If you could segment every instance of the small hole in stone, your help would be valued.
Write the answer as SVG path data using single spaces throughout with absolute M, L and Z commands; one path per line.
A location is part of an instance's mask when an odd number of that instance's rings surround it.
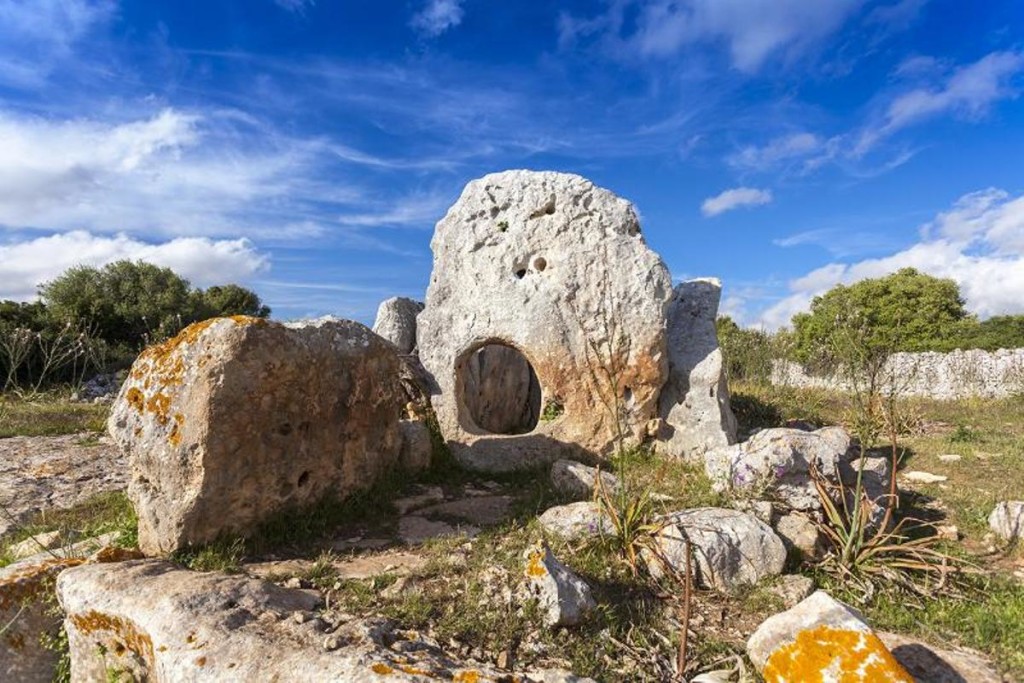
M 304 471 L 299 477 L 297 483 L 298 487 L 303 487 L 308 482 L 310 473 L 308 471 Z
M 521 268 L 515 271 L 515 276 L 517 279 L 521 279 L 525 276 L 527 272 L 525 268 Z
M 627 407 L 631 407 L 633 402 L 633 392 L 631 388 L 627 386 L 623 392 L 623 401 Z
M 536 271 L 541 272 L 545 270 L 547 266 L 546 260 L 542 257 L 536 257 L 533 262 L 533 267 Z
M 292 426 L 288 423 L 282 423 L 277 429 L 278 434 L 285 437 L 289 436 L 292 432 Z

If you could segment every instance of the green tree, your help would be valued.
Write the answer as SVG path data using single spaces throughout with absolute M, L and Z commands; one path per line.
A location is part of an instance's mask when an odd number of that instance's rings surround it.
M 809 312 L 794 315 L 795 353 L 798 360 L 813 366 L 833 368 L 840 363 L 851 361 L 852 345 L 856 347 L 859 364 L 869 368 L 878 366 L 889 354 L 899 351 L 915 352 L 947 349 L 960 335 L 965 325 L 973 320 L 967 313 L 957 285 L 953 280 L 937 278 L 906 267 L 886 277 L 863 280 L 849 286 L 839 285 L 813 300 Z
M 1001 349 L 1024 348 L 1024 315 L 1005 315 L 992 317 L 979 323 L 964 325 L 957 338 L 955 346 L 962 349 L 982 349 L 990 351 Z
M 232 315 L 245 315 L 264 318 L 270 315 L 271 309 L 263 304 L 259 296 L 253 291 L 234 284 L 220 286 L 211 286 L 200 294 L 202 309 L 205 317 L 210 317 Z

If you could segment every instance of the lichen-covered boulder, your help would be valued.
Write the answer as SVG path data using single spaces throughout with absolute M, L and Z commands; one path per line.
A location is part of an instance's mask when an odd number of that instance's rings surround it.
M 107 672 L 118 671 L 125 679 L 165 683 L 181 681 L 269 681 L 288 682 L 335 681 L 339 683 L 449 681 L 498 681 L 505 675 L 487 666 L 454 661 L 424 635 L 398 629 L 384 620 L 333 621 L 329 614 L 317 615 L 320 598 L 304 591 L 236 575 L 191 572 L 161 560 L 144 560 L 112 565 L 85 566 L 65 571 L 57 580 L 58 595 L 65 612 L 73 681 L 107 681 Z
M 421 360 L 436 382 L 432 401 L 442 432 L 459 462 L 480 470 L 505 471 L 537 466 L 580 451 L 607 452 L 614 446 L 620 426 L 628 436 L 639 435 L 657 414 L 657 397 L 667 377 L 665 313 L 672 282 L 663 261 L 644 243 L 636 214 L 630 203 L 578 176 L 551 172 L 507 171 L 472 181 L 437 226 L 432 242 L 434 265 L 424 310 L 418 318 L 417 339 Z M 542 401 L 539 415 L 528 409 L 519 413 L 527 416 L 501 434 L 480 424 L 473 391 L 465 391 L 476 353 L 499 347 L 510 348 L 532 369 Z M 529 389 L 530 373 L 526 373 L 517 393 L 531 402 L 538 393 Z
M 0 569 L 0 663 L 0 680 L 30 683 L 47 683 L 53 679 L 60 655 L 56 650 L 45 647 L 44 638 L 55 635 L 61 622 L 61 616 L 52 598 L 55 579 L 59 572 L 83 562 L 80 558 L 52 558 L 44 561 L 19 563 Z
M 884 681 L 888 683 L 915 683 L 913 679 L 897 661 L 879 638 L 857 612 L 822 591 L 817 591 L 791 609 L 771 617 L 761 624 L 747 641 L 747 655 L 767 683 L 791 683 L 797 681 L 820 681 L 824 683 L 874 683 Z
M 547 545 L 543 543 L 537 543 L 524 552 L 524 590 L 528 596 L 538 601 L 545 623 L 549 626 L 571 626 L 580 623 L 596 606 L 590 587 L 585 581 L 558 560 Z
M 567 539 L 576 539 L 589 538 L 602 535 L 612 536 L 615 531 L 614 524 L 610 516 L 604 509 L 601 503 L 593 501 L 583 501 L 551 507 L 539 516 L 537 520 L 541 528 L 546 532 Z
M 655 536 L 658 552 L 645 551 L 645 560 L 652 575 L 660 576 L 667 572 L 666 562 L 679 577 L 684 575 L 687 562 L 687 541 L 692 555 L 691 565 L 696 584 L 726 592 L 742 585 L 752 585 L 767 577 L 780 574 L 785 564 L 786 550 L 782 541 L 768 525 L 751 514 L 742 511 L 719 508 L 695 508 L 669 514 L 663 520 L 664 526 Z
M 403 354 L 412 354 L 416 346 L 416 321 L 418 314 L 423 310 L 424 304 L 408 298 L 400 297 L 391 297 L 380 304 L 372 330 L 378 335 L 390 342 Z
M 552 485 L 561 495 L 574 500 L 580 500 L 593 499 L 598 491 L 598 481 L 601 481 L 600 488 L 605 495 L 612 496 L 619 490 L 620 484 L 616 476 L 606 471 L 602 472 L 597 469 L 572 460 L 558 460 L 552 465 L 550 477 Z
M 107 428 L 131 462 L 130 495 L 139 517 L 139 545 L 148 554 L 168 553 L 188 545 L 206 543 L 225 533 L 246 533 L 267 517 L 283 509 L 312 503 L 326 495 L 344 495 L 373 484 L 381 474 L 398 462 L 401 443 L 399 428 L 403 399 L 398 382 L 398 358 L 394 348 L 364 326 L 350 321 L 325 321 L 287 326 L 253 318 L 217 318 L 191 325 L 174 338 L 144 351 L 136 360 L 112 410 Z
M 737 424 L 729 403 L 729 396 L 723 356 L 718 343 L 716 321 L 722 285 L 717 279 L 707 278 L 682 282 L 674 289 L 667 313 L 669 378 L 659 398 L 659 414 L 662 419 L 658 435 L 661 450 L 671 456 L 699 462 L 702 455 L 709 450 L 735 444 Z

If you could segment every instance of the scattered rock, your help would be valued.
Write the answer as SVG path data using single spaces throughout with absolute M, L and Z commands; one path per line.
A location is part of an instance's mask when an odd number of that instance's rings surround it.
M 766 577 L 780 574 L 786 561 L 786 550 L 782 541 L 769 526 L 752 515 L 740 511 L 717 508 L 697 508 L 669 514 L 664 519 L 666 525 L 656 536 L 661 556 L 681 576 L 686 568 L 686 538 L 692 547 L 694 561 L 692 566 L 697 584 L 722 591 L 728 591 L 740 585 L 756 583 Z M 645 556 L 649 570 L 657 577 L 665 573 L 661 560 L 648 551 Z
M 44 552 L 60 548 L 73 540 L 76 533 L 70 530 L 66 533 L 59 530 L 55 530 L 34 535 L 24 540 L 10 546 L 7 550 L 8 554 L 15 560 L 20 560 Z
M 393 344 L 401 354 L 410 354 L 414 352 L 416 345 L 416 318 L 425 306 L 421 303 L 404 297 L 392 297 L 380 303 L 372 330 L 376 334 Z
M 989 526 L 997 536 L 1008 541 L 1024 538 L 1024 501 L 1002 501 L 997 504 L 989 517 Z
M 545 622 L 548 626 L 570 626 L 578 624 L 590 612 L 596 607 L 589 585 L 557 559 L 546 544 L 538 543 L 526 551 L 524 558 L 525 589 L 528 596 L 537 599 L 544 614 Z
M 821 503 L 809 473 L 812 463 L 823 477 L 836 483 L 839 479 L 840 463 L 844 460 L 850 445 L 850 436 L 840 427 L 826 427 L 813 432 L 779 428 L 762 430 L 745 442 L 708 452 L 705 456 L 705 470 L 718 490 L 736 489 L 770 493 L 796 511 L 820 511 Z
M 110 438 L 93 434 L 77 434 L 52 437 L 13 437 L 0 439 L 0 502 L 9 514 L 0 515 L 0 537 L 5 536 L 18 524 L 41 512 L 72 508 L 99 494 L 122 491 L 128 486 L 129 474 L 125 459 Z
M 736 421 L 729 404 L 729 395 L 722 353 L 717 339 L 716 322 L 721 292 L 720 281 L 708 278 L 681 282 L 673 291 L 667 314 L 667 347 L 669 363 L 669 376 L 659 398 L 659 415 L 662 419 L 657 434 L 661 450 L 670 455 L 697 461 L 708 450 L 736 443 Z
M 469 537 L 474 537 L 479 533 L 479 529 L 470 525 L 461 526 L 457 528 L 445 522 L 437 521 L 432 521 L 417 515 L 403 516 L 399 521 L 399 536 L 406 545 L 420 545 L 429 539 L 462 535 Z
M 958 462 L 962 460 L 962 456 L 958 454 L 942 454 L 937 457 L 942 462 L 947 463 L 951 463 Z
M 433 450 L 429 428 L 424 422 L 417 420 L 401 420 L 398 425 L 400 434 L 401 442 L 398 462 L 401 468 L 409 472 L 418 472 L 429 468 Z
M 562 459 L 555 462 L 551 469 L 551 483 L 557 491 L 569 499 L 578 500 L 593 499 L 599 470 L 575 461 Z M 610 473 L 601 471 L 600 475 L 602 486 L 606 493 L 611 494 L 617 491 L 619 487 L 618 477 Z
M 779 597 L 782 601 L 785 608 L 790 609 L 802 601 L 814 592 L 814 581 L 809 577 L 798 575 L 783 575 L 776 584 L 770 586 L 768 590 Z
M 217 318 L 189 326 L 175 338 L 144 351 L 135 362 L 107 423 L 118 445 L 129 455 L 132 475 L 129 492 L 139 516 L 139 546 L 148 554 L 159 554 L 210 541 L 225 533 L 245 533 L 277 510 L 314 503 L 328 493 L 343 496 L 370 485 L 398 460 L 401 441 L 398 423 L 403 401 L 397 379 L 399 360 L 393 347 L 358 323 L 347 321 L 283 325 L 255 318 Z
M 937 537 L 944 540 L 957 541 L 960 537 L 960 533 L 958 527 L 955 525 L 939 525 L 936 527 Z
M 773 505 L 770 501 L 762 500 L 740 499 L 735 499 L 731 504 L 731 508 L 749 513 L 764 522 L 770 524 L 773 517 L 774 511 Z
M 949 650 L 937 648 L 918 640 L 895 634 L 882 632 L 877 634 L 880 639 L 890 650 L 893 656 L 911 675 L 919 683 L 1002 683 L 1005 679 L 996 672 L 982 653 L 964 648 Z
M 337 561 L 333 565 L 340 579 L 364 579 L 387 574 L 399 576 L 405 576 L 427 565 L 426 558 L 418 554 L 407 552 L 391 552 L 389 553 L 354 557 Z
M 603 512 L 600 504 L 592 500 L 551 507 L 538 517 L 538 522 L 544 531 L 569 539 L 576 539 L 592 537 L 602 534 L 614 534 L 614 526 L 609 516 Z
M 819 680 L 872 683 L 879 681 L 894 683 L 914 683 L 913 679 L 896 660 L 883 643 L 857 612 L 830 597 L 826 592 L 818 591 L 791 609 L 771 617 L 761 624 L 747 642 L 747 654 L 767 683 L 780 683 Z
M 947 481 L 948 477 L 944 475 L 938 475 L 923 471 L 905 471 L 900 476 L 907 482 L 921 484 L 933 484 Z
M 622 366 L 620 381 L 627 433 L 638 436 L 657 412 L 657 397 L 667 377 L 665 308 L 671 292 L 671 279 L 661 258 L 645 245 L 634 208 L 626 201 L 578 176 L 551 172 L 509 171 L 472 181 L 437 226 L 432 242 L 434 265 L 424 309 L 418 319 L 417 338 L 421 360 L 438 385 L 432 399 L 439 425 L 456 458 L 465 465 L 479 470 L 504 471 L 533 467 L 583 451 L 608 452 L 616 440 L 614 421 L 602 402 L 609 389 L 602 368 Z M 497 434 L 479 423 L 476 403 L 491 395 L 486 391 L 464 391 L 481 349 L 488 355 L 496 346 L 514 350 L 504 355 L 522 358 L 499 375 L 516 380 L 517 386 L 500 388 L 521 397 L 514 415 L 535 415 L 525 407 L 542 394 L 553 401 L 540 409 L 537 421 L 514 424 L 510 434 Z M 525 363 L 533 372 L 511 372 Z
M 821 555 L 823 550 L 821 533 L 817 524 L 805 514 L 794 512 L 779 517 L 772 526 L 788 548 L 798 551 L 801 557 L 808 559 L 818 559 Z
M 262 581 L 224 574 L 190 572 L 163 561 L 145 560 L 114 565 L 81 566 L 63 572 L 57 580 L 58 595 L 65 610 L 73 680 L 106 680 L 107 671 L 116 670 L 132 680 L 273 680 L 287 683 L 320 680 L 354 683 L 383 678 L 401 683 L 427 680 L 498 680 L 503 673 L 484 665 L 468 665 L 450 658 L 433 640 L 422 634 L 399 630 L 383 619 L 354 620 L 335 627 L 325 640 L 321 618 L 310 618 L 320 601 L 303 591 L 286 589 Z M 278 617 L 298 612 L 303 615 L 303 623 Z

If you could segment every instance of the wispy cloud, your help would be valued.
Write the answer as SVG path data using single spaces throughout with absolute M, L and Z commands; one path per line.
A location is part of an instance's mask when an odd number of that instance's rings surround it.
M 994 52 L 971 64 L 957 68 L 937 86 L 916 88 L 898 95 L 889 102 L 880 121 L 863 131 L 853 150 L 855 156 L 863 155 L 884 138 L 902 129 L 940 115 L 951 115 L 971 120 L 985 115 L 993 104 L 1000 100 L 1017 96 L 1018 92 L 1012 80 L 1024 70 L 1024 52 Z
M 116 13 L 117 3 L 113 0 L 0 0 L 0 84 L 21 87 L 38 87 L 53 70 L 73 59 L 75 45 L 95 27 L 111 19 Z
M 724 191 L 718 195 L 705 199 L 701 206 L 702 213 L 709 218 L 738 208 L 759 206 L 770 203 L 773 199 L 772 193 L 767 190 L 745 187 L 739 187 Z
M 288 11 L 298 14 L 304 14 L 307 10 L 315 5 L 316 0 L 273 0 L 276 5 Z
M 437 37 L 448 30 L 456 27 L 462 22 L 464 15 L 464 10 L 462 6 L 464 0 L 426 0 L 425 6 L 411 18 L 410 24 L 413 28 L 428 37 Z
M 121 234 L 112 236 L 96 235 L 83 231 L 40 237 L 12 244 L 0 245 L 0 299 L 27 300 L 35 297 L 38 285 L 53 279 L 68 268 L 78 265 L 101 266 L 121 259 L 140 260 L 170 268 L 199 286 L 247 281 L 270 266 L 268 256 L 260 252 L 247 239 L 225 240 L 212 240 L 204 238 L 178 238 L 164 242 L 149 243 Z

